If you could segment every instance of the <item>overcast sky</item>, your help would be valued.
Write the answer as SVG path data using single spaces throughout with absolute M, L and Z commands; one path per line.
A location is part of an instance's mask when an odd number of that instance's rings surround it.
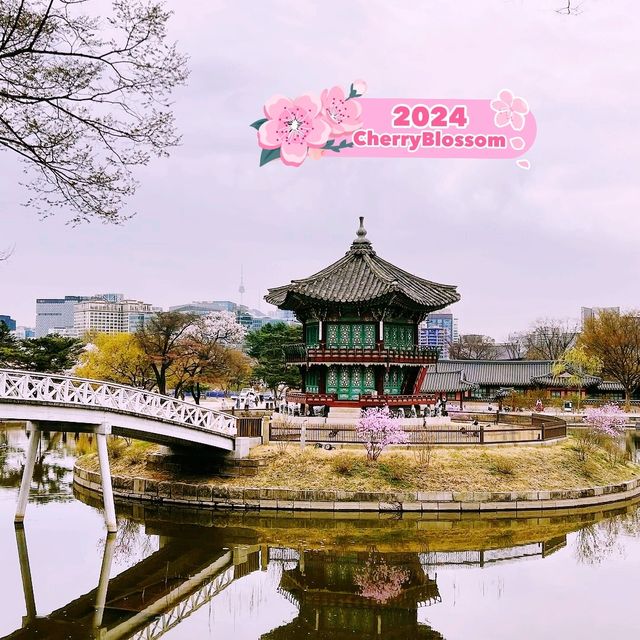
M 35 324 L 35 298 L 114 291 L 164 307 L 197 300 L 238 299 L 240 268 L 244 264 L 246 304 L 268 309 L 262 298 L 267 289 L 313 273 L 343 255 L 354 236 L 358 215 L 365 215 L 370 238 L 380 256 L 420 276 L 458 286 L 463 300 L 453 307 L 463 333 L 486 333 L 500 339 L 540 317 L 578 317 L 581 305 L 640 307 L 639 126 L 640 100 L 639 14 L 635 1 L 583 0 L 579 16 L 556 13 L 564 0 L 530 0 L 395 2 L 326 0 L 322 2 L 173 0 L 172 34 L 191 59 L 189 84 L 175 94 L 175 109 L 183 141 L 169 159 L 158 159 L 136 174 L 142 185 L 130 205 L 139 215 L 120 228 L 95 224 L 69 228 L 62 213 L 43 221 L 19 204 L 26 199 L 20 162 L 7 151 L 0 153 L 0 246 L 16 245 L 12 258 L 0 266 L 0 314 L 10 314 L 21 324 Z M 492 98 L 505 86 L 527 99 L 537 119 L 538 139 L 527 156 L 533 167 L 528 173 L 510 161 L 402 159 L 324 159 L 293 169 L 276 162 L 259 169 L 255 132 L 247 125 L 262 115 L 262 103 L 275 93 L 294 96 L 359 79 L 367 80 L 369 97 Z

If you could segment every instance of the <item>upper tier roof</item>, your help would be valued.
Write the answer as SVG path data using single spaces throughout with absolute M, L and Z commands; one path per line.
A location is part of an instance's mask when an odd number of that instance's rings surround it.
M 409 304 L 430 311 L 438 310 L 458 301 L 460 297 L 455 286 L 436 283 L 413 275 L 380 258 L 373 249 L 371 243 L 367 238 L 363 223 L 364 218 L 360 216 L 360 227 L 357 232 L 357 236 L 345 256 L 324 269 L 304 279 L 292 280 L 289 285 L 269 289 L 266 301 L 284 309 L 297 309 L 301 302 L 338 303 L 357 305 L 366 302 L 372 302 L 389 297 L 393 294 L 406 298 Z

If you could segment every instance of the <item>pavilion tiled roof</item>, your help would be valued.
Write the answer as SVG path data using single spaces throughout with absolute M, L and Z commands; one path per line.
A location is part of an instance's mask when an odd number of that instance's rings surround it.
M 582 388 L 594 387 L 602 383 L 602 378 L 596 376 L 588 375 L 580 376 L 580 385 L 577 384 L 577 379 L 569 373 L 563 373 L 558 375 L 554 375 L 550 371 L 548 374 L 533 377 L 532 380 L 535 384 L 542 386 L 555 387 L 563 387 L 567 388 L 579 386 Z
M 309 300 L 327 303 L 357 304 L 387 297 L 397 293 L 416 306 L 431 311 L 440 309 L 458 301 L 460 297 L 455 286 L 436 283 L 411 274 L 379 257 L 366 237 L 362 216 L 357 236 L 345 256 L 324 269 L 306 278 L 291 281 L 288 285 L 269 289 L 265 301 L 285 309 L 298 305 L 300 300 Z
M 477 384 L 465 380 L 463 370 L 441 372 L 439 371 L 428 370 L 423 382 L 421 389 L 421 393 L 435 393 L 439 392 L 446 393 L 451 393 L 470 390 L 478 387 Z
M 513 387 L 523 388 L 544 386 L 558 388 L 576 386 L 569 373 L 553 376 L 552 368 L 554 363 L 550 360 L 529 361 L 525 360 L 502 361 L 496 360 L 441 360 L 435 364 L 429 365 L 420 391 L 426 393 L 456 391 L 464 389 L 454 389 L 456 379 L 467 384 L 475 386 L 512 388 Z M 594 388 L 602 392 L 618 392 L 623 390 L 622 384 L 612 381 L 604 381 L 598 376 L 585 375 L 583 379 L 582 388 Z M 438 389 L 438 383 L 443 387 Z
M 532 378 L 550 373 L 553 362 L 549 361 L 503 361 L 481 360 L 443 360 L 428 367 L 427 378 L 431 371 L 445 372 L 452 371 L 463 371 L 465 380 L 483 386 L 511 387 L 509 386 L 533 387 Z

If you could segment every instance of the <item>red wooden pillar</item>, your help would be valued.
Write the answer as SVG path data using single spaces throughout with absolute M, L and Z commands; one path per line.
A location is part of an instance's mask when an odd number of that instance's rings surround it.
M 384 366 L 375 366 L 375 379 L 376 391 L 379 396 L 384 395 Z

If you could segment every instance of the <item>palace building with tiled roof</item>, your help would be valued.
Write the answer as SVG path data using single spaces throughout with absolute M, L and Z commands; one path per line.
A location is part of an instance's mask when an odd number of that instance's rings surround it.
M 265 300 L 281 309 L 293 311 L 303 326 L 304 344 L 288 346 L 285 350 L 287 362 L 300 367 L 303 382 L 301 392 L 288 392 L 288 400 L 310 406 L 335 406 L 358 407 L 387 405 L 408 407 L 433 402 L 434 395 L 421 393 L 422 378 L 427 366 L 437 361 L 438 350 L 418 347 L 418 324 L 431 312 L 444 308 L 460 299 L 455 286 L 436 283 L 414 275 L 390 263 L 378 256 L 369 240 L 361 218 L 357 235 L 344 257 L 315 274 L 269 290 Z
M 539 390 L 541 399 L 552 397 L 563 398 L 579 393 L 583 397 L 603 398 L 620 401 L 624 396 L 624 389 L 620 383 L 606 380 L 598 376 L 588 375 L 577 377 L 568 372 L 557 374 L 552 373 L 554 362 L 550 360 L 442 360 L 425 367 L 420 393 L 427 394 L 446 395 L 448 399 L 489 400 L 498 400 L 512 390 L 519 392 Z

